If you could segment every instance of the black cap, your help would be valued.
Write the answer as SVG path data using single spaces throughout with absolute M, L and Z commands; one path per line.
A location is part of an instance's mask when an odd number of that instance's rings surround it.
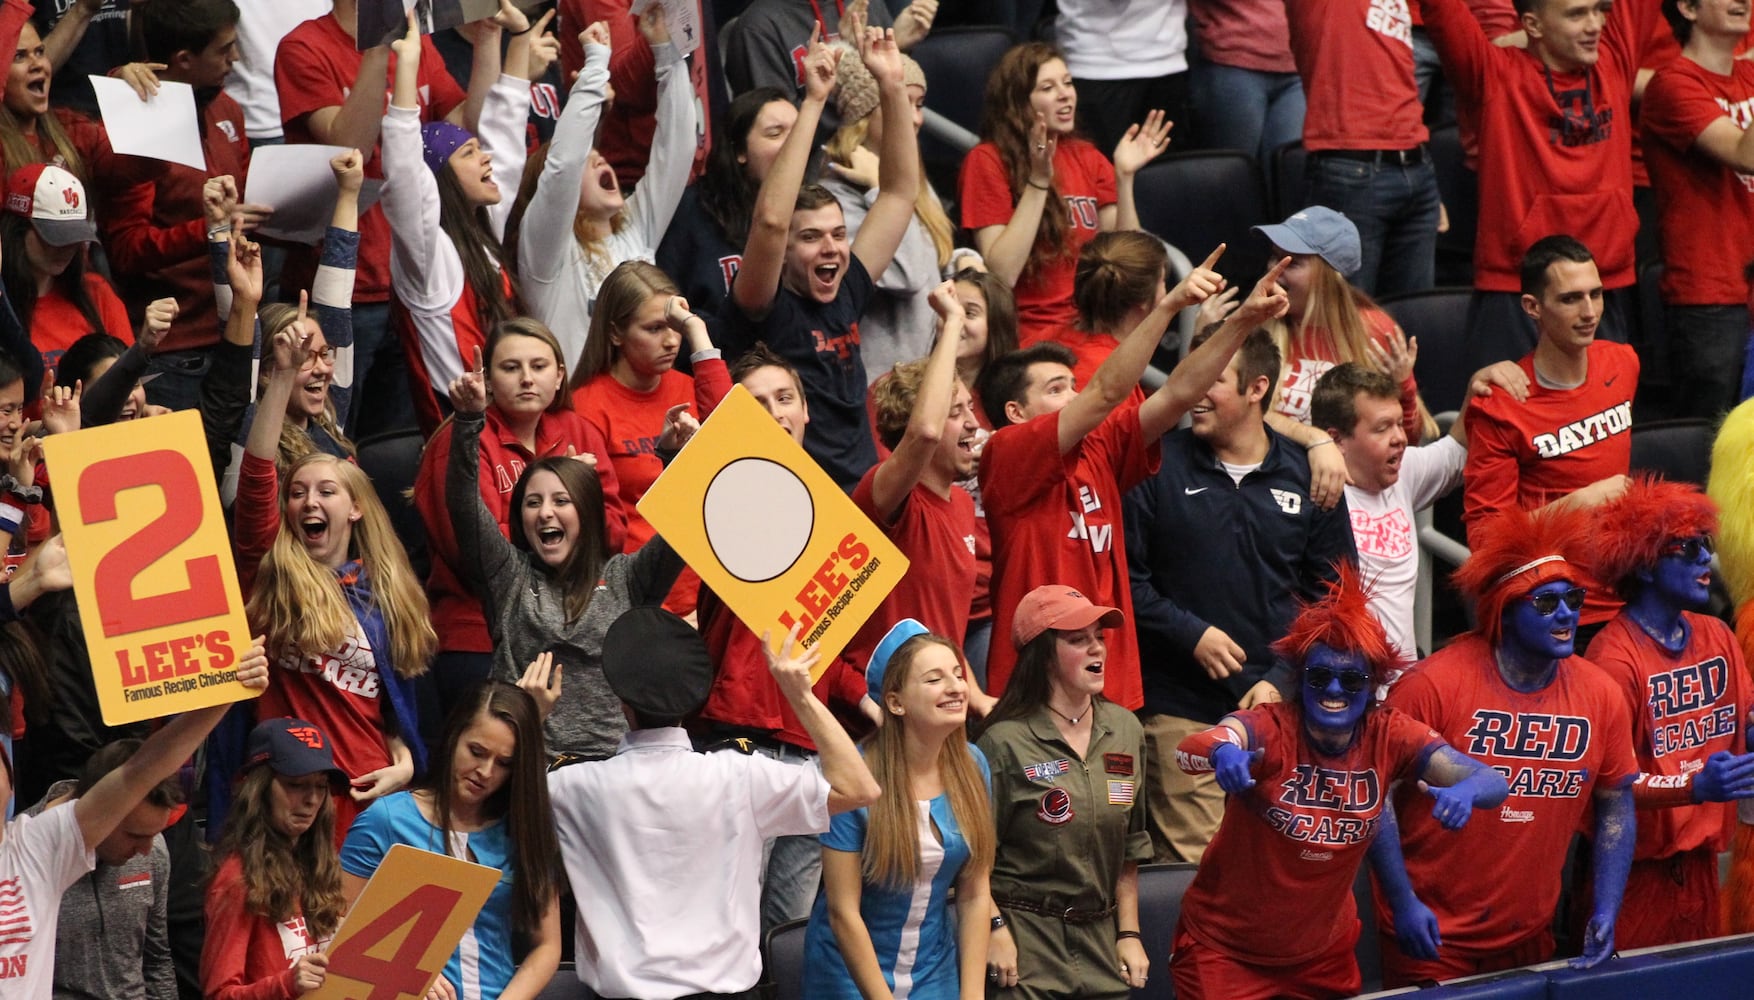
M 648 719 L 681 719 L 702 707 L 711 691 L 714 671 L 701 634 L 681 618 L 659 607 L 640 607 L 624 612 L 609 628 L 602 646 L 602 670 L 608 685 L 619 699 Z
M 335 780 L 346 781 L 346 774 L 334 766 L 332 749 L 329 739 L 316 725 L 304 720 L 292 718 L 274 718 L 260 723 L 249 733 L 245 771 L 266 763 L 277 775 L 284 777 L 299 777 L 320 772 L 329 772 Z

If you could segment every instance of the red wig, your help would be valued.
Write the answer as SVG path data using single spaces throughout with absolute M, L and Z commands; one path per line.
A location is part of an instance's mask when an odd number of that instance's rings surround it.
M 1368 604 L 1371 593 L 1353 562 L 1342 560 L 1335 564 L 1337 577 L 1320 600 L 1304 604 L 1285 635 L 1271 647 L 1301 674 L 1304 662 L 1317 642 L 1337 652 L 1356 654 L 1364 660 L 1374 684 L 1379 684 L 1406 664 Z
M 1634 480 L 1621 498 L 1597 510 L 1592 531 L 1593 567 L 1599 578 L 1611 585 L 1622 599 L 1631 600 L 1639 587 L 1636 572 L 1653 566 L 1663 554 L 1663 549 L 1676 540 L 1715 535 L 1717 528 L 1717 505 L 1693 484 L 1666 481 L 1654 476 L 1642 476 Z
M 1592 512 L 1565 506 L 1531 512 L 1512 507 L 1478 524 L 1469 537 L 1474 542 L 1469 559 L 1451 578 L 1458 589 L 1475 602 L 1477 632 L 1495 647 L 1501 642 L 1501 619 L 1508 602 L 1552 581 L 1565 580 L 1584 586 L 1591 580 L 1591 572 L 1578 562 Z

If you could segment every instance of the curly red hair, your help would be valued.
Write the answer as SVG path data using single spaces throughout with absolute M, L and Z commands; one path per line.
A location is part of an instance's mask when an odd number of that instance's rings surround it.
M 1512 508 L 1478 524 L 1469 537 L 1474 542 L 1469 559 L 1451 577 L 1456 587 L 1476 604 L 1477 632 L 1495 647 L 1501 642 L 1501 619 L 1508 602 L 1552 581 L 1565 580 L 1587 586 L 1592 573 L 1579 561 L 1592 512 L 1569 507 L 1549 508 L 1531 512 Z
M 1406 663 L 1369 607 L 1371 590 L 1354 564 L 1343 560 L 1335 564 L 1337 578 L 1329 584 L 1326 594 L 1317 601 L 1304 603 L 1282 639 L 1272 645 L 1273 651 L 1292 664 L 1300 676 L 1305 661 L 1316 644 L 1320 643 L 1335 651 L 1356 654 L 1364 660 L 1374 684 L 1380 684 Z
M 1643 476 L 1636 478 L 1619 499 L 1597 510 L 1592 531 L 1592 564 L 1598 578 L 1611 585 L 1622 599 L 1631 600 L 1638 590 L 1637 571 L 1653 566 L 1663 554 L 1663 549 L 1674 540 L 1716 535 L 1718 509 L 1715 503 L 1693 484 L 1667 481 L 1655 476 Z

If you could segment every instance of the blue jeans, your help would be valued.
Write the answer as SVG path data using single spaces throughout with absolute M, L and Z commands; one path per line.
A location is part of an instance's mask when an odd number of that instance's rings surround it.
M 1306 170 L 1306 204 L 1327 206 L 1347 216 L 1358 228 L 1361 246 L 1361 266 L 1358 273 L 1349 277 L 1354 285 L 1374 297 L 1429 289 L 1435 284 L 1435 257 L 1441 201 L 1434 169 L 1429 160 L 1405 166 L 1391 160 L 1365 161 L 1318 153 L 1310 156 Z
M 1281 146 L 1301 139 L 1306 103 L 1299 75 L 1256 71 L 1197 60 L 1190 67 L 1189 88 L 1197 141 L 1201 148 L 1242 150 L 1255 156 L 1267 174 L 1271 174 L 1272 153 Z
M 1742 399 L 1743 364 L 1750 333 L 1750 315 L 1746 305 L 1669 305 L 1664 309 L 1675 416 L 1718 419 Z
M 354 341 L 353 395 L 345 431 L 356 442 L 375 434 L 411 429 L 418 427 L 409 386 L 409 370 L 400 342 L 390 329 L 389 303 L 354 303 L 352 310 Z
M 211 365 L 211 358 L 209 349 L 190 349 L 160 353 L 151 357 L 148 363 L 148 374 L 158 376 L 145 385 L 148 403 L 175 410 L 198 409 L 200 402 L 201 385 Z
M 765 846 L 761 916 L 761 932 L 764 937 L 774 927 L 792 920 L 808 917 L 820 885 L 822 858 L 820 841 L 815 834 L 774 837 Z M 802 765 L 816 755 L 797 747 L 758 745 L 755 752 L 774 759 Z

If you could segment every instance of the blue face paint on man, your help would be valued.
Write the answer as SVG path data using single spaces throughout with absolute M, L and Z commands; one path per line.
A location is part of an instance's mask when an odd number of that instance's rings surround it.
M 1550 663 L 1573 655 L 1575 635 L 1585 591 L 1569 580 L 1555 580 L 1536 588 L 1508 605 L 1503 616 L 1503 643 L 1517 660 L 1529 663 Z
M 1672 539 L 1650 571 L 1646 590 L 1655 592 L 1650 596 L 1677 610 L 1697 610 L 1709 603 L 1713 546 L 1710 539 L 1703 537 Z
M 1371 700 L 1373 686 L 1365 660 L 1356 653 L 1337 651 L 1320 642 L 1311 647 L 1305 660 L 1300 694 L 1305 724 L 1318 744 L 1342 745 L 1350 741 L 1353 731 L 1362 720 Z

